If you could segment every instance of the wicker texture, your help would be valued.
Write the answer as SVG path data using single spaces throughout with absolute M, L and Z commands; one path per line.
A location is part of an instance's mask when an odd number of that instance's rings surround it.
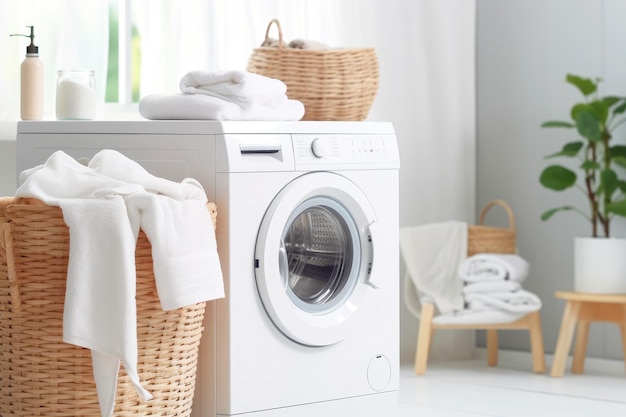
M 480 214 L 478 225 L 472 225 L 468 226 L 468 257 L 480 253 L 513 254 L 517 252 L 516 245 L 516 237 L 515 220 L 513 212 L 510 206 L 502 200 L 497 199 L 489 202 L 485 205 Z M 509 223 L 509 228 L 503 228 L 488 226 L 484 225 L 485 216 L 490 209 L 497 205 L 505 209 Z
M 69 247 L 69 232 L 63 220 L 60 208 L 45 205 L 37 200 L 2 198 L 0 204 L 0 415 L 4 417 L 13 416 L 44 417 L 86 416 L 101 417 L 93 375 L 89 350 L 62 342 L 62 321 Z M 139 377 L 155 398 L 142 403 L 122 366 L 119 375 L 114 416 L 186 416 L 190 414 L 195 384 L 198 350 L 202 329 L 205 303 L 165 312 L 161 309 L 155 286 L 150 245 L 142 231 L 137 242 L 136 255 L 137 283 L 137 325 L 139 358 L 138 367 Z M 211 202 L 209 206 L 215 225 L 216 207 Z
M 377 93 L 379 82 L 379 67 L 375 49 L 369 48 L 310 50 L 284 47 L 282 30 L 279 21 L 274 19 L 268 25 L 265 37 L 267 41 L 272 25 L 276 25 L 279 33 L 279 47 L 259 47 L 254 49 L 249 59 L 247 69 L 248 71 L 283 81 L 287 86 L 287 94 L 289 98 L 301 101 L 306 109 L 302 120 L 351 121 L 364 120 L 367 116 Z

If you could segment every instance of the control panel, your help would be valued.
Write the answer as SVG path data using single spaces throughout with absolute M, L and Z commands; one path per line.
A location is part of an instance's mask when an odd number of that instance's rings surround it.
M 321 135 L 305 134 L 293 134 L 292 138 L 296 165 L 300 168 L 304 165 L 322 165 L 327 166 L 337 164 L 369 164 L 397 164 L 399 160 L 398 154 L 397 143 L 393 135 L 337 135 L 325 134 Z

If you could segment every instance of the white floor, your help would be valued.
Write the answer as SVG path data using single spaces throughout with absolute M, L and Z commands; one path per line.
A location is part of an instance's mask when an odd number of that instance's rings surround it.
M 430 363 L 426 375 L 416 376 L 410 363 L 401 367 L 397 417 L 475 417 L 479 416 L 500 417 L 588 417 L 626 417 L 626 373 L 623 361 L 587 359 L 584 374 L 572 375 L 567 367 L 563 378 L 549 377 L 549 370 L 544 374 L 532 374 L 530 356 L 523 353 L 500 351 L 500 364 L 496 367 L 488 367 L 483 359 L 456 362 Z M 551 366 L 551 357 L 547 357 L 547 366 Z

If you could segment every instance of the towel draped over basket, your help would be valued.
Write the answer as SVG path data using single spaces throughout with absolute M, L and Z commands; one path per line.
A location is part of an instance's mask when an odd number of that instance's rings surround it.
M 17 199 L 3 199 L 0 214 L 2 233 L 0 257 L 0 302 L 2 371 L 0 378 L 0 414 L 7 415 L 18 411 L 30 416 L 69 415 L 78 409 L 83 416 L 138 415 L 151 415 L 156 406 L 167 410 L 167 415 L 187 415 L 193 396 L 198 345 L 201 333 L 204 301 L 224 296 L 214 237 L 215 205 L 207 202 L 203 189 L 192 181 L 185 187 L 150 175 L 134 162 L 113 151 L 100 152 L 86 168 L 62 152 L 57 152 L 43 165 L 23 173 Z M 174 224 L 182 213 L 199 222 L 187 227 L 184 223 Z M 86 350 L 63 342 L 92 349 L 93 377 Z M 131 387 L 144 399 L 154 397 L 149 403 L 139 402 Z M 191 200 L 175 200 L 168 192 L 179 197 L 192 196 Z M 124 372 L 118 377 L 120 358 L 124 364 Z M 139 377 L 149 387 L 150 393 L 141 386 Z M 131 179 L 137 183 L 125 183 L 121 178 Z M 205 250 L 201 255 L 187 249 Z M 28 356 L 28 361 L 19 360 L 22 355 Z

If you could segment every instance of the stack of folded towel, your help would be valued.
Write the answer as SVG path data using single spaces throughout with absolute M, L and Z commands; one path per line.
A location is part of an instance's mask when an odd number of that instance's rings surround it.
M 274 120 L 297 121 L 303 117 L 305 108 L 301 102 L 289 99 L 286 94 L 287 86 L 282 81 L 257 74 L 238 70 L 213 72 L 198 70 L 185 74 L 180 81 L 180 94 L 154 94 L 143 97 L 139 104 L 139 112 L 143 117 L 154 120 L 169 119 L 257 121 Z
M 541 307 L 541 300 L 534 294 L 523 289 L 522 284 L 528 274 L 529 266 L 526 260 L 515 254 L 479 254 L 467 258 L 460 265 L 458 275 L 463 284 L 463 295 L 465 303 L 464 309 L 438 316 L 433 321 L 437 323 L 470 323 L 474 324 L 487 323 L 503 323 L 512 322 L 531 312 L 538 311 Z
M 157 291 L 164 311 L 225 296 L 211 215 L 206 210 L 207 197 L 201 185 L 193 178 L 177 183 L 151 175 L 138 164 L 116 151 L 104 150 L 94 156 L 86 167 L 61 151 L 56 152 L 42 165 L 22 172 L 16 196 L 37 198 L 50 205 L 59 206 L 70 233 L 70 246 L 63 325 L 63 338 L 65 342 L 91 349 L 94 374 L 102 415 L 108 417 L 113 413 L 120 359 L 142 399 L 150 399 L 151 395 L 140 383 L 137 371 L 137 361 L 135 244 L 141 227 L 151 243 Z

